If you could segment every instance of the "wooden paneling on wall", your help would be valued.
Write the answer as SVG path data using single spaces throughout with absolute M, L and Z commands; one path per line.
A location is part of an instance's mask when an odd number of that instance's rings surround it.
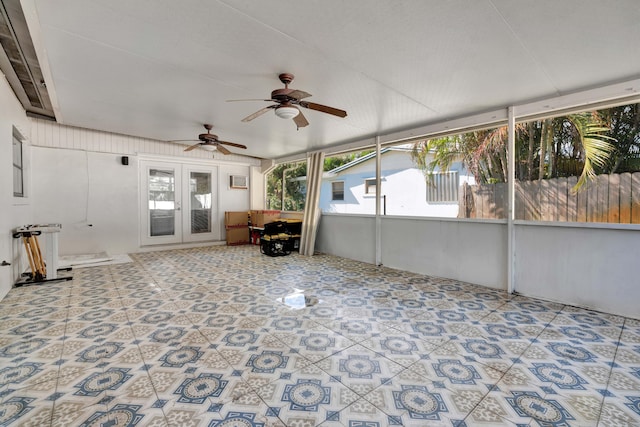
M 168 156 L 180 158 L 205 159 L 209 160 L 213 158 L 227 162 L 240 162 L 254 166 L 260 166 L 260 160 L 248 157 L 233 154 L 229 155 L 197 149 L 189 152 L 184 151 L 187 145 L 176 143 L 148 139 L 106 132 L 63 125 L 53 122 L 37 119 L 32 119 L 30 142 L 36 146 L 80 150 L 128 155 L 148 154 Z

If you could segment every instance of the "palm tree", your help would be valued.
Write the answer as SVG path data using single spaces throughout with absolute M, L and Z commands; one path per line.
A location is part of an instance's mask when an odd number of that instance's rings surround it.
M 569 115 L 568 118 L 576 129 L 578 136 L 576 143 L 580 146 L 584 164 L 583 169 L 577 182 L 572 191 L 577 192 L 585 185 L 588 180 L 593 180 L 596 176 L 595 166 L 603 168 L 616 147 L 608 141 L 616 142 L 615 138 L 602 134 L 610 129 L 603 126 L 598 122 L 593 120 L 593 114 L 587 113 Z
M 583 165 L 577 184 L 571 189 L 576 192 L 597 175 L 595 167 L 603 168 L 615 147 L 610 141 L 615 142 L 615 138 L 602 134 L 610 129 L 601 124 L 597 115 L 590 113 L 581 113 L 526 124 L 520 123 L 516 124 L 516 150 L 519 150 L 518 162 L 527 164 L 527 172 L 516 170 L 516 178 L 521 179 L 533 179 L 534 159 L 538 160 L 538 179 L 575 174 L 574 168 L 563 169 L 570 163 Z M 506 182 L 508 176 L 507 169 L 507 126 L 471 132 L 437 139 L 420 141 L 414 144 L 411 155 L 414 162 L 425 174 L 428 180 L 436 169 L 448 170 L 454 161 L 459 159 L 474 176 L 477 183 L 489 183 Z M 559 162 L 560 157 L 568 158 L 572 162 Z M 562 132 L 569 137 L 562 138 Z

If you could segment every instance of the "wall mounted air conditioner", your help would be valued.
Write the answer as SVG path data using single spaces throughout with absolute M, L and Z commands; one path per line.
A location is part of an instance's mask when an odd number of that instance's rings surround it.
M 248 178 L 247 176 L 237 175 L 231 175 L 229 176 L 230 180 L 230 188 L 237 189 L 247 189 L 248 187 Z

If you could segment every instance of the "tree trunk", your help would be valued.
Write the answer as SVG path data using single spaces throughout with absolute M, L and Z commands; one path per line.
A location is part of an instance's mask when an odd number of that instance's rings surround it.
M 534 129 L 535 131 L 534 122 L 530 122 L 528 126 L 529 130 L 529 143 L 527 159 L 527 172 L 528 180 L 533 180 L 534 173 L 533 162 L 534 157 L 533 153 L 535 136 L 534 135 Z
M 547 129 L 550 124 L 550 118 L 543 121 L 541 130 L 540 153 L 540 159 L 538 179 L 541 180 L 544 178 L 545 172 L 546 150 L 547 146 L 546 136 L 547 138 Z
M 507 182 L 508 176 L 508 164 L 507 153 L 507 149 L 506 144 L 501 151 L 500 154 L 500 161 L 502 168 L 502 182 Z
M 549 152 L 549 165 L 548 178 L 554 178 L 556 173 L 557 163 L 557 154 L 555 149 L 555 145 L 552 140 L 551 141 L 550 139 L 548 148 Z

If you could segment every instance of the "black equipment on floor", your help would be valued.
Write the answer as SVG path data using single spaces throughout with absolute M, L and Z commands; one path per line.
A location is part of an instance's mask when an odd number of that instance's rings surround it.
M 287 221 L 276 221 L 271 223 L 265 224 L 264 229 L 261 234 L 260 243 L 261 253 L 274 257 L 277 256 L 285 256 L 290 254 L 293 250 L 297 250 L 299 246 L 299 234 L 293 234 Z

